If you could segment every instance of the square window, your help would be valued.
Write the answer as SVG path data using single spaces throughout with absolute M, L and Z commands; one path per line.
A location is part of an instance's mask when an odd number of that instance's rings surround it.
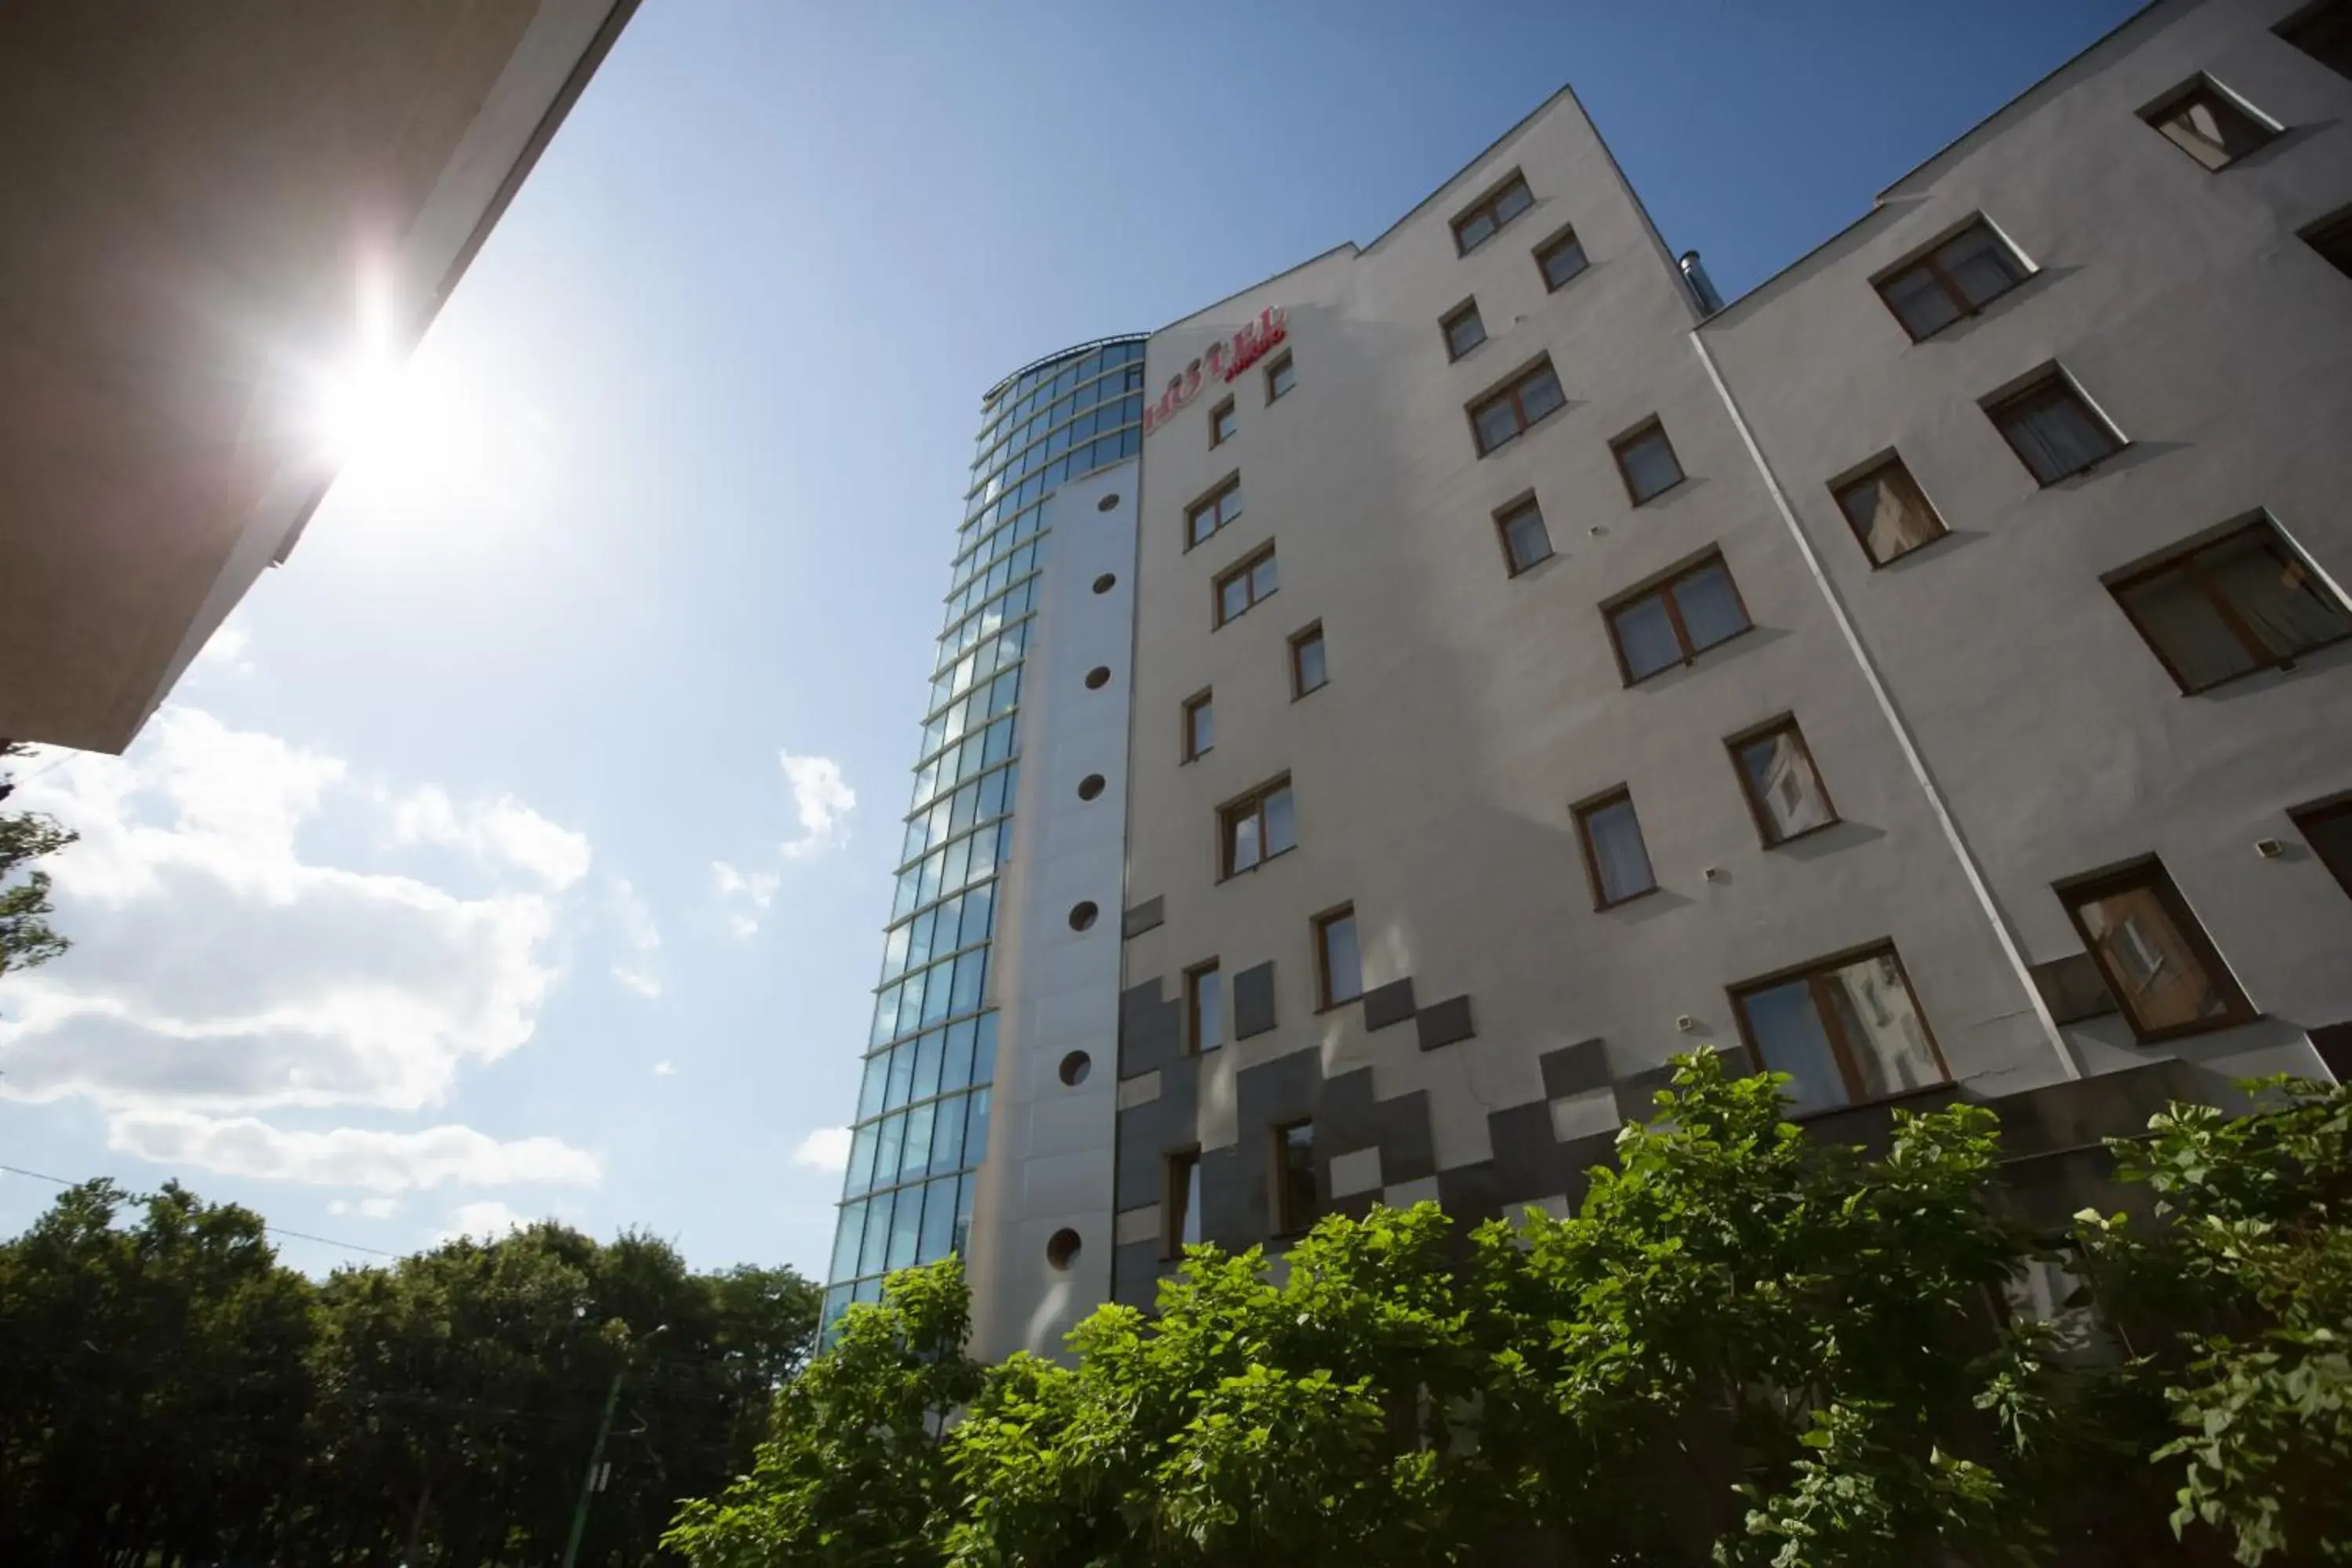
M 1881 566 L 1938 538 L 1948 531 L 1898 457 L 1889 457 L 1863 473 L 1834 487 L 1833 496 L 1874 566 Z
M 1162 1202 L 1162 1256 L 1171 1261 L 1181 1258 L 1183 1247 L 1201 1243 L 1201 1168 L 1199 1149 L 1190 1149 L 1166 1156 Z
M 1572 229 L 1565 229 L 1538 247 L 1534 254 L 1548 290 L 1556 291 L 1587 268 L 1588 262 L 1580 241 Z
M 1275 593 L 1277 582 L 1274 547 L 1269 545 L 1217 578 L 1214 584 L 1215 626 L 1223 626 Z
M 1222 1047 L 1225 1042 L 1220 968 L 1216 962 L 1212 961 L 1187 971 L 1185 977 L 1186 1012 L 1186 1044 L 1189 1053 L 1196 1056 Z
M 2142 118 L 2209 171 L 2218 171 L 2272 140 L 2278 132 L 2207 78 L 2201 77 L 2186 89 L 2143 113 Z
M 1515 577 L 1551 556 L 1554 552 L 1537 500 L 1531 497 L 1496 514 L 1496 520 L 1509 574 Z
M 2352 796 L 2321 805 L 2301 808 L 2288 815 L 2326 868 L 2331 873 L 2347 896 L 2352 896 Z
M 1621 787 L 1577 806 L 1574 812 L 1596 909 L 1607 909 L 1655 889 L 1656 883 L 1628 788 Z
M 1237 416 L 1235 400 L 1228 397 L 1212 409 L 1210 418 L 1210 445 L 1213 447 L 1231 438 L 1237 431 Z
M 1357 927 L 1352 906 L 1346 906 L 1316 918 L 1314 927 L 1318 968 L 1318 1009 L 1328 1009 L 1359 999 L 1362 993 L 1361 963 Z
M 2124 447 L 2122 437 L 2088 404 L 2063 373 L 2053 369 L 2020 390 L 1986 405 L 1986 413 L 2040 485 L 2046 487 L 2089 469 Z
M 2135 1033 L 2143 1043 L 2241 1024 L 2255 1014 L 2159 861 L 2152 858 L 2126 870 L 2060 887 L 2059 896 Z
M 2318 0 L 2275 27 L 2280 37 L 2339 74 L 2352 79 L 2352 0 Z
M 1486 341 L 1486 331 L 1475 300 L 1465 302 L 1441 321 L 1450 360 L 1458 360 Z
M 1788 717 L 1727 742 L 1746 795 L 1766 847 L 1775 847 L 1839 820 L 1794 719 Z
M 2352 278 L 2352 211 L 2347 211 L 2303 232 L 2302 237 L 2308 245 L 2338 270 Z
M 1974 314 L 2025 280 L 2032 274 L 2023 260 L 1981 216 L 1916 259 L 1903 264 L 1874 280 L 1878 293 L 1915 342 L 1924 340 L 1952 322 Z
M 1504 226 L 1533 205 L 1533 198 L 1523 177 L 1515 171 L 1499 185 L 1452 222 L 1458 254 L 1467 255 L 1489 239 Z
M 1273 1183 L 1272 1205 L 1275 1235 L 1293 1235 L 1310 1228 L 1318 1214 L 1318 1187 L 1314 1167 L 1314 1132 L 1311 1119 L 1278 1124 L 1272 1129 Z
M 1626 685 L 1633 685 L 1675 665 L 1690 663 L 1699 654 L 1751 628 L 1744 605 L 1719 553 L 1711 553 L 1652 585 L 1604 606 L 1604 614 Z
M 1220 816 L 1222 875 L 1229 877 L 1254 868 L 1266 860 L 1296 847 L 1295 806 L 1289 784 L 1286 776 L 1221 809 Z
M 1762 1069 L 1790 1074 L 1793 1081 L 1785 1087 L 1798 1115 L 1949 1081 L 1948 1077 L 1892 943 L 1859 954 L 1827 960 L 1795 972 L 1732 989 L 1740 1033 Z
M 2200 692 L 2263 668 L 2283 667 L 2307 652 L 2352 637 L 2352 615 L 2265 514 L 2225 535 L 2109 581 L 2110 593 L 2185 693 Z
M 1327 684 L 1328 677 L 1323 634 L 1318 623 L 1295 635 L 1290 641 L 1290 660 L 1294 700 L 1307 695 Z
M 1565 405 L 1567 401 L 1548 356 L 1515 376 L 1508 384 L 1472 405 L 1467 411 L 1480 456 L 1486 455 L 1521 436 L 1528 428 Z
M 1610 444 L 1631 500 L 1638 506 L 1680 483 L 1685 476 L 1661 423 L 1654 418 Z
M 1211 492 L 1187 508 L 1187 549 L 1197 546 L 1242 516 L 1244 503 L 1237 472 L 1224 479 Z
M 1269 404 L 1281 398 L 1293 389 L 1296 380 L 1294 361 L 1287 351 L 1274 359 L 1265 371 L 1266 400 Z
M 1213 691 L 1204 690 L 1185 702 L 1182 709 L 1183 729 L 1183 762 L 1192 762 L 1213 748 L 1214 741 Z

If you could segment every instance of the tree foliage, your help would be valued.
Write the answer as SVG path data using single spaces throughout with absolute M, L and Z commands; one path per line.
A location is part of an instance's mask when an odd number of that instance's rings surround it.
M 0 812 L 0 974 L 44 963 L 66 952 L 70 942 L 48 925 L 50 878 L 32 864 L 72 844 L 79 837 L 42 812 Z M 0 763 L 28 753 L 28 747 L 0 740 Z M 13 789 L 13 776 L 0 765 L 0 801 L 5 801 Z
M 562 1553 L 613 1377 L 623 1381 L 581 1562 L 604 1565 L 648 1562 L 679 1497 L 715 1489 L 751 1462 L 772 1396 L 806 1358 L 817 1308 L 816 1289 L 787 1269 L 692 1273 L 666 1243 L 635 1235 L 604 1245 L 551 1223 L 488 1244 L 457 1240 L 384 1268 L 342 1269 L 319 1283 L 278 1264 L 257 1215 L 231 1205 L 207 1205 L 175 1184 L 141 1201 L 101 1181 L 67 1190 L 28 1231 L 0 1251 L 0 1562 L 81 1564 L 250 1563 L 473 1564 L 551 1563 Z
M 784 1394 L 753 1467 L 712 1500 L 686 1504 L 667 1542 L 701 1568 L 774 1563 L 1002 1565 L 1492 1563 L 1830 1565 L 2345 1561 L 2352 1542 L 2352 1410 L 2345 1373 L 2352 1093 L 2264 1085 L 2276 1109 L 2248 1118 L 2178 1106 L 2116 1152 L 2119 1175 L 2154 1189 L 2156 1224 L 2084 1212 L 2069 1237 L 2032 1236 L 2000 1203 L 1996 1120 L 1977 1106 L 1900 1114 L 1881 1152 L 1815 1142 L 1786 1121 L 1778 1080 L 1732 1079 L 1705 1053 L 1683 1062 L 1652 1123 L 1628 1128 L 1572 1218 L 1529 1212 L 1457 1236 L 1434 1205 L 1323 1220 L 1281 1260 L 1194 1247 L 1150 1313 L 1106 1305 L 1073 1331 L 1070 1365 L 1023 1354 L 985 1369 L 964 1357 L 965 1288 L 954 1260 L 897 1276 Z M 2080 1282 L 2061 1308 L 2039 1314 L 2011 1305 L 2027 1273 Z

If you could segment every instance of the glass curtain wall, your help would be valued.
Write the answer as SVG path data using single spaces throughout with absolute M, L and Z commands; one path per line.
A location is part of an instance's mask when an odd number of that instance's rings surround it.
M 1144 340 L 1139 337 L 1087 344 L 1019 371 L 987 395 L 946 600 L 868 1039 L 825 1300 L 826 1331 L 851 1301 L 877 1301 L 885 1274 L 964 1248 L 979 1168 L 986 1153 L 998 1018 L 985 1004 L 1002 873 L 1011 856 L 1021 753 L 1020 709 L 1024 658 L 1036 619 L 1044 553 L 1043 501 L 1064 482 L 1137 455 L 1140 447 Z

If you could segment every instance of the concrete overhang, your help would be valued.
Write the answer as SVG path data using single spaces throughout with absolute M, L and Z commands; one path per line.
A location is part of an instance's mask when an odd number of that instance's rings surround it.
M 120 752 L 266 566 L 284 559 L 335 475 L 335 456 L 319 418 L 323 389 L 360 363 L 363 300 L 375 302 L 376 353 L 406 357 L 636 6 L 633 0 L 13 0 L 0 5 L 0 737 Z

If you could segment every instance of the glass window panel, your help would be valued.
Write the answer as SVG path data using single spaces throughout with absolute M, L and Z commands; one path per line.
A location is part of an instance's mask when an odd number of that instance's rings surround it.
M 959 941 L 966 945 L 987 940 L 992 934 L 995 883 L 985 883 L 969 892 L 964 898 Z
M 1183 1190 L 1183 1214 L 1178 1228 L 1180 1244 L 1185 1246 L 1198 1245 L 1202 1241 L 1202 1208 L 1201 1198 L 1202 1167 L 1196 1154 L 1186 1171 Z
M 916 1053 L 910 1087 L 910 1099 L 925 1100 L 940 1091 L 944 1045 L 943 1033 L 936 1030 L 924 1034 L 916 1043 Z
M 942 1067 L 941 1088 L 943 1091 L 953 1091 L 968 1086 L 972 1080 L 972 1063 L 974 1022 L 968 1020 L 950 1026 L 946 1031 Z
M 979 1017 L 973 1053 L 972 1081 L 976 1084 L 985 1084 L 992 1079 L 996 1049 L 998 1015 L 992 1011 Z
M 1489 238 L 1496 230 L 1496 222 L 1484 210 L 1464 223 L 1457 231 L 1459 247 L 1465 252 L 1474 249 Z
M 968 836 L 951 842 L 944 851 L 940 879 L 937 892 L 943 892 L 961 888 L 969 879 L 974 837 Z
M 863 1120 L 877 1114 L 883 1107 L 889 1063 L 888 1053 L 881 1053 L 866 1058 L 857 1113 L 858 1120 Z
M 1286 785 L 1266 795 L 1264 804 L 1265 825 L 1265 852 L 1270 856 L 1286 851 L 1296 846 L 1296 822 L 1292 792 Z
M 869 1046 L 878 1046 L 895 1036 L 901 987 L 894 985 L 884 989 L 877 997 L 875 1016 L 869 1039 Z
M 1326 684 L 1327 679 L 1324 641 L 1320 633 L 1301 639 L 1296 644 L 1297 671 L 1298 687 L 1301 693 L 1310 692 Z
M 1971 308 L 1978 308 L 2023 281 L 2025 274 L 2012 252 L 1989 226 L 1979 223 L 1936 251 L 1936 261 Z
M 907 924 L 891 928 L 887 936 L 883 974 L 886 979 L 902 973 L 907 963 L 910 929 Z
M 877 1129 L 872 1122 L 856 1128 L 845 1177 L 845 1192 L 852 1194 L 862 1194 L 872 1185 L 873 1161 L 877 1139 Z
M 1670 488 L 1684 477 L 1664 432 L 1654 429 L 1619 447 L 1619 458 L 1637 505 Z
M 917 1258 L 918 1262 L 934 1262 L 954 1250 L 954 1219 L 957 1183 L 950 1178 L 930 1182 L 925 1189 L 924 1215 Z
M 885 1104 L 893 1109 L 905 1105 L 910 1097 L 914 1058 L 912 1045 L 900 1045 L 889 1053 L 888 1086 Z
M 1005 774 L 1002 769 L 986 774 L 979 781 L 975 801 L 974 821 L 982 821 L 1000 815 L 1005 809 Z
M 2211 88 L 2199 88 L 2157 122 L 2158 130 L 2208 169 L 2217 170 L 2261 146 L 2271 138 L 2272 132 Z
M 1923 340 L 1960 317 L 1962 310 L 1928 268 L 1922 264 L 1885 280 L 1880 287 L 1882 295 L 1913 337 Z
M 1260 856 L 1258 818 L 1255 809 L 1244 808 L 1227 817 L 1227 858 L 1232 871 L 1238 872 L 1257 865 Z
M 984 763 L 992 763 L 1003 761 L 1010 754 L 1013 734 L 1013 720 L 1007 719 L 992 725 L 986 733 Z
M 1250 598 L 1253 603 L 1266 597 L 1276 590 L 1276 560 L 1275 554 L 1269 553 L 1253 566 L 1249 574 Z
M 919 867 L 903 871 L 898 878 L 892 908 L 892 919 L 901 919 L 919 903 Z
M 892 1273 L 914 1264 L 919 1239 L 922 1194 L 921 1188 L 908 1188 L 899 1193 L 892 1212 L 889 1241 L 885 1268 Z
M 1789 1074 L 1794 1081 L 1785 1087 L 1793 1100 L 1792 1110 L 1801 1113 L 1845 1104 L 1848 1096 L 1824 1026 L 1815 1005 L 1810 979 L 1801 978 L 1740 997 L 1738 1001 L 1766 1069 Z
M 1748 629 L 1748 624 L 1727 569 L 1719 560 L 1704 566 L 1677 581 L 1671 589 L 1695 651 L 1703 650 Z
M 1277 1134 L 1276 1205 L 1278 1232 L 1290 1233 L 1308 1228 L 1316 1216 L 1317 1205 L 1312 1122 L 1300 1122 L 1280 1130 Z
M 1360 955 L 1356 921 L 1352 912 L 1326 920 L 1319 928 L 1322 948 L 1322 973 L 1326 989 L 1325 1004 L 1333 1005 L 1356 999 L 1362 992 Z
M 1662 594 L 1654 594 L 1614 609 L 1610 615 L 1631 679 L 1637 681 L 1682 660 L 1683 656 Z
M 952 964 L 940 964 L 925 973 L 926 985 L 919 1022 L 919 1026 L 927 1027 L 942 1022 L 950 1012 L 952 986 Z
M 1533 204 L 1531 195 L 1523 182 L 1515 180 L 1495 197 L 1494 206 L 1498 223 L 1507 223 Z
M 966 1250 L 970 1225 L 973 1208 L 978 1177 L 976 1173 L 963 1176 L 959 1184 L 953 1247 L 960 1253 Z
M 1520 405 L 1526 422 L 1531 425 L 1564 405 L 1567 400 L 1553 370 L 1548 363 L 1520 382 L 1517 389 Z
M 2094 465 L 2120 447 L 2117 439 L 2065 385 L 2053 383 L 1995 408 L 1993 417 L 2022 461 L 2040 482 L 2047 485 Z
M 1269 400 L 1280 398 L 1293 389 L 1296 380 L 1295 363 L 1286 353 L 1267 372 Z
M 1188 989 L 1192 1014 L 1192 1043 L 1198 1051 L 1203 1052 L 1222 1047 L 1225 1042 L 1221 971 L 1213 967 L 1188 975 Z
M 1586 268 L 1587 259 L 1579 241 L 1571 235 L 1556 243 L 1546 250 L 1541 262 L 1542 271 L 1549 289 L 1557 289 Z
M 1488 403 L 1478 409 L 1475 416 L 1475 423 L 1482 449 L 1489 451 L 1515 437 L 1518 432 L 1518 418 L 1515 405 L 1507 397 Z
M 894 1194 L 886 1193 L 872 1200 L 867 1209 L 860 1247 L 857 1273 L 867 1274 L 877 1273 L 885 1266 L 891 1212 L 894 1203 Z
M 1478 311 L 1472 308 L 1448 320 L 1444 328 L 1450 355 L 1457 359 L 1483 342 L 1486 335 Z
M 907 963 L 909 967 L 918 967 L 929 962 L 934 952 L 935 911 L 926 911 L 908 923 L 905 929 L 908 934 Z
M 974 1011 L 979 1007 L 982 993 L 987 953 L 984 948 L 965 954 L 955 961 L 955 972 L 950 1011 L 959 1015 Z
M 930 1169 L 936 1173 L 953 1173 L 961 1167 L 967 1108 L 961 1097 L 938 1100 L 930 1157 Z
M 1839 489 L 1836 499 L 1874 563 L 1884 564 L 1942 535 L 1947 530 L 1900 462 L 1891 462 Z
M 1601 901 L 1611 905 L 1653 889 L 1656 885 L 1633 802 L 1628 796 L 1584 814 L 1583 820 Z
M 974 1089 L 969 1097 L 969 1108 L 964 1145 L 964 1157 L 967 1164 L 977 1166 L 985 1161 L 990 1111 L 991 1089 L 984 1085 Z
M 1832 972 L 1824 988 L 1838 1011 L 1846 1044 L 1862 1081 L 1861 1097 L 1869 1100 L 1906 1089 L 1939 1083 L 1945 1079 L 1895 960 L 1883 953 Z
M 928 1101 L 911 1109 L 907 1114 L 900 1160 L 896 1171 L 896 1179 L 903 1181 L 917 1178 L 928 1173 L 937 1101 Z
M 1836 819 L 1800 734 L 1792 726 L 1746 742 L 1738 748 L 1738 757 L 1749 784 L 1751 796 L 1765 819 L 1767 842 L 1777 843 Z
M 950 811 L 947 826 L 948 833 L 960 833 L 970 827 L 975 820 L 980 800 L 980 792 L 976 784 L 968 784 L 957 790 L 950 799 Z
M 2200 551 L 2194 559 L 2195 569 L 2205 573 L 2242 625 L 2276 658 L 2284 658 L 2352 635 L 2352 616 L 2328 595 L 2305 563 L 2280 542 L 2267 526 L 2255 526 Z
M 910 1033 L 919 1026 L 924 993 L 928 987 L 929 971 L 919 971 L 910 975 L 900 986 L 898 1013 L 891 1027 L 891 1035 L 894 1038 Z M 902 1093 L 892 1103 L 903 1103 L 904 1098 Z
M 877 1278 L 870 1278 L 859 1281 L 854 1286 L 853 1304 L 877 1304 L 881 1299 L 881 1280 Z M 869 1238 L 875 1235 L 873 1217 L 869 1215 L 868 1225 Z M 878 1260 L 875 1266 L 878 1270 L 880 1265 Z
M 918 902 L 925 905 L 935 900 L 940 892 L 945 862 L 945 851 L 935 851 L 925 858 L 919 869 L 920 879 L 918 890 Z
M 1191 705 L 1187 710 L 1190 728 L 1189 755 L 1197 756 L 1213 748 L 1214 739 L 1213 701 L 1205 698 Z
M 928 816 L 917 816 L 908 821 L 906 827 L 899 861 L 903 864 L 913 859 L 929 847 Z
M 829 1279 L 845 1279 L 855 1276 L 862 1237 L 866 1205 L 861 1202 L 842 1205 L 838 1214 L 836 1235 Z
M 2077 903 L 2078 913 L 2116 997 L 2143 1032 L 2177 1028 L 2226 1016 L 2231 1010 L 2230 998 L 2214 981 L 2197 951 L 2177 923 L 2153 885 L 2125 888 Z
M 1505 519 L 1503 525 L 1508 561 L 1513 572 L 1523 572 L 1549 558 L 1553 552 L 1544 521 L 1538 507 L 1527 506 L 1513 512 Z
M 1249 584 L 1245 574 L 1237 574 L 1223 583 L 1219 589 L 1221 615 L 1222 620 L 1232 620 L 1243 613 L 1249 605 Z

